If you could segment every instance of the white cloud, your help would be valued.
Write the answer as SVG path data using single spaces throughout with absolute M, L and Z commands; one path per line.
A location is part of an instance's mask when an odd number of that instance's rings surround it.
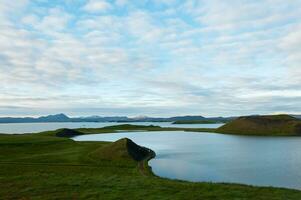
M 87 4 L 83 7 L 83 9 L 89 12 L 93 12 L 91 13 L 98 12 L 104 12 L 112 8 L 111 4 L 105 0 L 88 0 Z
M 39 17 L 36 15 L 32 14 L 24 16 L 21 20 L 24 24 L 32 27 L 37 30 L 40 35 L 43 34 L 53 36 L 55 37 L 56 32 L 61 32 L 65 31 L 67 27 L 69 22 L 72 18 L 72 16 L 60 8 L 51 8 L 47 13 L 47 14 L 41 17 Z

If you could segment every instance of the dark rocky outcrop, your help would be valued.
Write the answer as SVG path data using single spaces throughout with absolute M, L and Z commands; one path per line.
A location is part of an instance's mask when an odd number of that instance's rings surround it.
M 56 136 L 59 137 L 68 137 L 68 138 L 84 134 L 80 132 L 72 129 L 61 129 L 57 131 Z

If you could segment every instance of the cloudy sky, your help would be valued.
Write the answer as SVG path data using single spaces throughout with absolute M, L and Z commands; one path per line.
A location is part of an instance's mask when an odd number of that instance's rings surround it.
M 301 113 L 301 0 L 143 0 L 16 0 L 0 0 L 0 116 L 33 116 L 63 112 L 71 116 L 102 115 L 122 115 L 135 116 L 139 115 L 160 116 L 187 115 L 222 116 L 256 114 L 289 113 Z

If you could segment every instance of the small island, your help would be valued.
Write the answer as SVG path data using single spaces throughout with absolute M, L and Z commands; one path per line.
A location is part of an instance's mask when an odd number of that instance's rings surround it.
M 178 120 L 180 121 L 176 121 L 171 124 L 212 124 L 225 123 L 220 121 L 204 120 Z

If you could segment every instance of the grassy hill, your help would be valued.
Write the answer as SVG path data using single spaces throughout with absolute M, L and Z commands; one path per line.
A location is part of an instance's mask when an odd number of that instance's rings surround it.
M 114 161 L 115 160 L 119 161 L 120 160 L 132 161 L 137 162 L 142 161 L 145 159 L 151 158 L 155 157 L 155 152 L 145 147 L 140 146 L 135 143 L 131 140 L 127 138 L 124 138 L 117 141 L 107 145 L 104 147 L 97 149 L 90 154 L 89 155 L 90 157 L 95 159 L 95 160 L 99 159 L 110 160 Z
M 233 134 L 250 135 L 283 135 L 291 136 L 296 135 L 301 135 L 301 120 L 288 115 L 268 115 L 266 116 L 254 116 L 240 117 L 232 121 L 217 129 L 216 132 L 223 133 Z

